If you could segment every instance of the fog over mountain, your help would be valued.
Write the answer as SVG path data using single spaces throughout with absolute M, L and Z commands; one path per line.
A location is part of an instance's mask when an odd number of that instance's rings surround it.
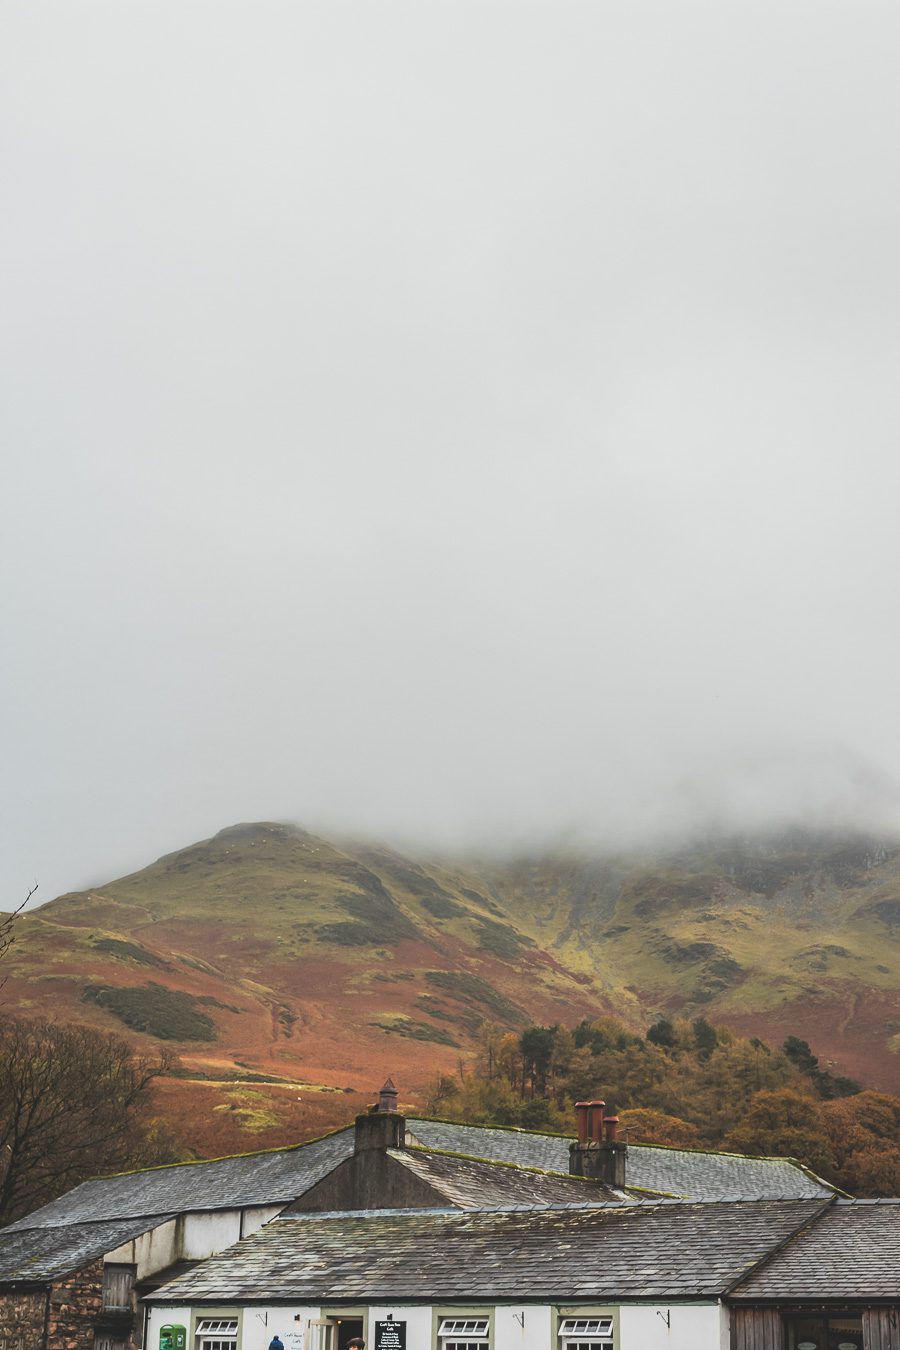
M 9 0 L 0 47 L 2 446 L 4 776 L 0 816 L 0 908 L 14 904 L 37 877 L 41 898 L 107 878 L 239 819 L 285 819 L 439 847 L 514 847 L 558 838 L 602 843 L 716 826 L 750 828 L 798 820 L 895 832 L 900 822 L 898 559 L 898 138 L 900 12 L 894 4 L 613 0 L 609 3 L 208 3 Z

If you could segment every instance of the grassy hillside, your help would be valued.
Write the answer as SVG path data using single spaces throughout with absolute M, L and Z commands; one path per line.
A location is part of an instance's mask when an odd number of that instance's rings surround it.
M 167 1042 L 182 1055 L 182 1077 L 163 1086 L 171 1110 L 222 1147 L 274 1142 L 343 1121 L 389 1071 L 412 1098 L 436 1072 L 451 1070 L 474 1049 L 484 1020 L 512 1029 L 528 1022 L 570 1024 L 609 1011 L 638 1027 L 660 1012 L 707 1016 L 772 1041 L 799 1034 L 836 1070 L 889 1090 L 900 1090 L 900 965 L 895 934 L 900 922 L 900 847 L 869 840 L 795 834 L 767 840 L 718 840 L 666 855 L 601 857 L 547 854 L 528 859 L 421 862 L 374 845 L 324 839 L 292 826 L 264 823 L 233 827 L 95 890 L 63 896 L 20 919 L 17 944 L 7 960 L 6 1006 L 24 1013 L 55 1015 L 122 1032 L 143 1046 Z

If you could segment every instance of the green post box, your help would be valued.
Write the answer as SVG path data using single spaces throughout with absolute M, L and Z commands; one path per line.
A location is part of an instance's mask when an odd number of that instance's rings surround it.
M 183 1325 L 175 1324 L 167 1324 L 160 1328 L 159 1350 L 186 1350 L 186 1329 Z

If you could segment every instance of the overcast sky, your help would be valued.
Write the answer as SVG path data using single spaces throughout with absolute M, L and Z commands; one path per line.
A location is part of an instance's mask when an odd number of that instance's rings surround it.
M 41 899 L 111 877 L 240 819 L 282 818 L 438 844 L 524 844 L 561 833 L 615 840 L 667 825 L 797 818 L 900 822 L 900 245 L 900 10 L 894 0 L 660 0 L 412 3 L 287 0 L 5 0 L 0 18 L 3 655 L 2 908 L 38 879 Z

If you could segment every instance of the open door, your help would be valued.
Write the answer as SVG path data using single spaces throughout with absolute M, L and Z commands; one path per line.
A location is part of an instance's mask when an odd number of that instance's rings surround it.
M 333 1337 L 334 1325 L 331 1319 L 322 1318 L 320 1319 L 309 1319 L 306 1325 L 304 1341 L 304 1350 L 335 1350 Z

